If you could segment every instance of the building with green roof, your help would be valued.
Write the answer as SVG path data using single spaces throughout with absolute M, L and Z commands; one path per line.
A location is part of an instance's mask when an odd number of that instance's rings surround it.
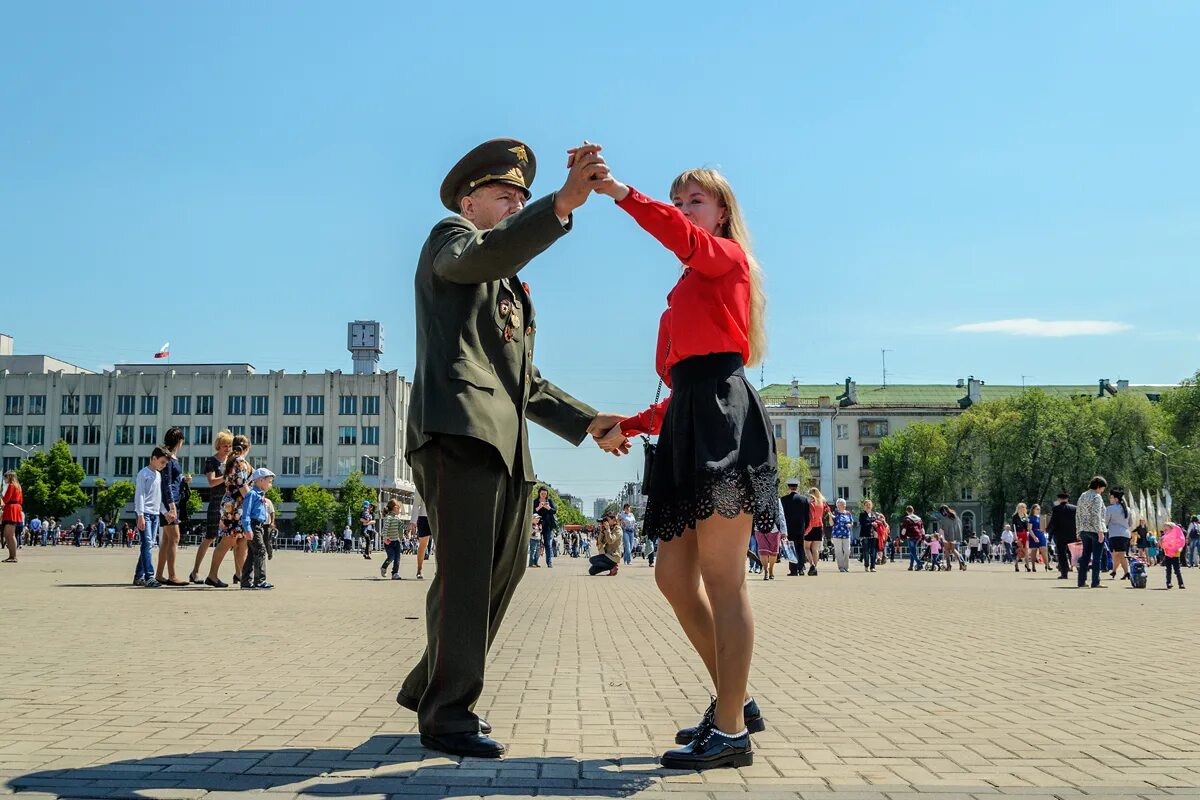
M 810 467 L 811 481 L 829 499 L 842 497 L 855 504 L 869 494 L 871 473 L 869 462 L 884 436 L 914 422 L 939 423 L 978 403 L 1012 397 L 1035 388 L 1053 396 L 1103 398 L 1123 392 L 1142 392 L 1154 402 L 1165 387 L 1132 385 L 1126 380 L 1099 379 L 1093 385 L 989 385 L 973 376 L 950 384 L 859 384 L 850 377 L 842 384 L 773 384 L 759 389 L 773 427 L 779 454 L 805 459 Z M 982 502 L 964 488 L 958 498 L 946 498 L 956 502 L 966 527 L 974 531 L 982 515 Z

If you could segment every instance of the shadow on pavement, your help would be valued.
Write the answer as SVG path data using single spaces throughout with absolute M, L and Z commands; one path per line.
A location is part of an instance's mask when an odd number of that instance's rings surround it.
M 356 748 L 289 748 L 185 753 L 128 760 L 72 769 L 38 771 L 10 779 L 7 785 L 11 791 L 48 793 L 63 797 L 146 798 L 161 790 L 198 790 L 218 792 L 281 790 L 307 796 L 339 797 L 401 793 L 415 798 L 423 795 L 441 797 L 524 795 L 587 797 L 626 797 L 650 786 L 655 778 L 676 772 L 659 768 L 653 757 L 581 760 L 567 757 L 544 757 L 461 760 L 423 749 L 416 734 L 391 736 L 375 735 Z M 423 767 L 424 759 L 435 760 Z

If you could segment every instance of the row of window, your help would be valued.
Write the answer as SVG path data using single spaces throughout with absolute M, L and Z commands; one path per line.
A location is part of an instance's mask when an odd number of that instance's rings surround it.
M 46 395 L 5 395 L 5 415 L 45 415 Z M 353 395 L 340 395 L 338 405 L 338 415 L 357 415 L 360 404 L 362 415 L 372 416 L 380 414 L 380 397 L 376 395 L 359 396 Z M 174 395 L 171 412 L 178 416 L 192 415 L 193 401 L 196 415 L 213 415 L 213 395 Z M 283 397 L 283 415 L 300 415 L 304 398 L 307 415 L 324 415 L 325 399 L 323 395 L 288 395 Z M 90 394 L 81 396 L 77 395 L 62 396 L 61 415 L 77 415 L 82 405 L 84 414 L 95 415 L 102 413 L 103 396 Z M 117 415 L 133 415 L 139 406 L 137 395 L 116 395 Z M 250 416 L 264 416 L 269 414 L 270 397 L 266 395 L 249 396 Z M 142 395 L 140 399 L 140 415 L 157 415 L 159 407 L 158 395 Z M 247 396 L 228 396 L 228 415 L 246 415 Z
M 836 469 L 843 470 L 849 469 L 849 455 L 836 455 Z M 862 455 L 861 469 L 870 469 L 870 455 Z
M 115 425 L 113 429 L 113 443 L 117 445 L 159 445 L 158 426 L 152 425 L 135 426 L 131 425 Z M 380 442 L 380 426 L 341 426 L 338 430 L 337 444 L 377 446 Z M 320 426 L 304 426 L 302 435 L 302 426 L 283 426 L 281 443 L 285 445 L 324 445 L 324 428 Z M 69 445 L 97 445 L 101 443 L 101 427 L 96 425 L 80 426 L 59 426 L 59 438 Z M 41 446 L 45 444 L 45 426 L 7 426 L 3 428 L 5 443 Z M 213 426 L 182 426 L 185 444 L 208 445 L 213 444 Z M 233 435 L 246 435 L 255 446 L 269 443 L 269 426 L 261 425 L 249 426 L 247 434 L 247 426 L 234 425 L 229 428 Z
M 280 476 L 322 477 L 324 473 L 324 460 L 322 456 L 284 456 L 278 472 Z M 379 461 L 369 456 L 355 457 L 337 457 L 335 477 L 346 477 L 357 468 L 365 476 L 379 476 Z M 113 476 L 120 478 L 133 477 L 137 471 L 149 464 L 149 457 L 115 456 Z M 95 477 L 100 475 L 100 458 L 96 456 L 84 456 L 79 461 L 86 476 Z M 192 474 L 203 475 L 205 456 L 192 457 Z M 3 467 L 5 471 L 19 469 L 20 457 L 3 457 Z M 265 457 L 251 455 L 248 459 L 253 467 L 267 466 Z M 184 458 L 182 464 L 186 470 L 188 460 Z M 193 485 L 204 486 L 203 482 Z
M 887 420 L 859 421 L 859 436 L 864 438 L 873 437 L 881 438 L 888 435 L 889 426 Z M 819 437 L 819 422 L 803 421 L 800 424 L 800 437 Z M 849 439 L 850 424 L 835 424 L 835 437 L 840 440 L 845 440 Z M 775 439 L 785 439 L 784 423 L 773 423 Z

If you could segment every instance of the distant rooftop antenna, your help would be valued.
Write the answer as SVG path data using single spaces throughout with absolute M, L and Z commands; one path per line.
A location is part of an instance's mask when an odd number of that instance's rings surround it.
M 882 385 L 885 389 L 887 386 L 886 352 L 893 352 L 889 349 L 881 349 L 882 371 Z

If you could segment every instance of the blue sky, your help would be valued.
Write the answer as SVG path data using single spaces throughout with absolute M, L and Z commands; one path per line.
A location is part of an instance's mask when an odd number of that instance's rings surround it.
M 601 142 L 617 177 L 661 198 L 674 173 L 694 165 L 721 167 L 738 191 L 768 276 L 770 353 L 762 373 L 767 382 L 879 381 L 881 347 L 896 382 L 948 382 L 970 373 L 994 383 L 1090 383 L 1099 377 L 1173 383 L 1199 367 L 1200 95 L 1196 90 L 1200 9 L 1196 3 L 697 3 L 427 3 L 4 3 L 0 36 L 0 296 L 0 330 L 16 336 L 18 352 L 47 352 L 91 368 L 147 358 L 167 339 L 177 361 L 249 361 L 260 369 L 350 369 L 344 327 L 351 318 L 379 318 L 387 327 L 384 367 L 412 373 L 411 272 L 428 229 L 443 215 L 436 192 L 444 173 L 466 150 L 488 137 L 513 136 L 529 142 L 540 159 L 535 195 L 562 183 L 562 151 L 585 138 Z M 652 346 L 656 320 L 678 269 L 672 259 L 605 198 L 596 197 L 576 215 L 576 230 L 527 268 L 540 323 L 538 362 L 545 375 L 598 407 L 632 413 L 653 395 Z M 541 477 L 587 497 L 613 493 L 638 465 L 538 434 L 535 455 Z

